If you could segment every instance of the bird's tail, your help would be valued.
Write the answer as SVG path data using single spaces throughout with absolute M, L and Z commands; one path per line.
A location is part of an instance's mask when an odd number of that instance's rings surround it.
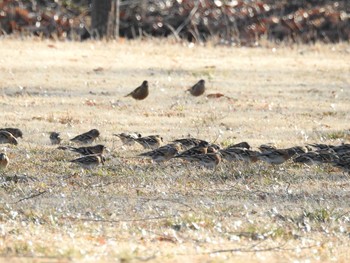
M 57 148 L 57 149 L 62 150 L 72 150 L 76 148 L 69 146 L 60 146 L 58 147 Z

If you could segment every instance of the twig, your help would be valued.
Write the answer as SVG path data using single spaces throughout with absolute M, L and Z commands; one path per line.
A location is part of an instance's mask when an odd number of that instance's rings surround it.
M 176 41 L 180 42 L 181 40 L 181 39 L 173 26 L 168 23 L 163 24 L 168 28 L 169 28 L 169 29 L 173 34 L 176 40 Z
M 350 211 L 347 211 L 343 213 L 338 216 L 337 216 L 335 220 L 338 220 L 344 216 L 345 216 L 350 213 Z
M 197 11 L 199 7 L 199 0 L 197 0 L 195 4 L 195 5 L 191 11 L 189 15 L 185 20 L 176 30 L 176 35 L 178 35 L 186 25 L 190 22 Z
M 176 216 L 177 215 L 172 215 L 170 216 L 162 216 L 145 218 L 133 219 L 122 219 L 116 220 L 98 219 L 85 218 L 69 217 L 61 217 L 61 219 L 77 221 L 93 222 L 110 223 L 130 222 L 144 221 L 148 221 L 155 220 L 172 218 Z
M 43 194 L 47 192 L 47 190 L 43 191 L 42 191 L 38 193 L 31 195 L 27 197 L 22 198 L 12 204 L 16 204 L 20 202 L 34 198 L 35 198 L 42 195 Z
M 287 243 L 286 241 L 284 244 L 273 247 L 271 247 L 260 249 L 255 249 L 247 248 L 249 249 L 240 248 L 228 249 L 216 250 L 208 252 L 202 253 L 205 254 L 226 253 L 239 252 L 256 253 L 260 252 L 275 251 L 291 251 L 297 249 L 305 250 L 306 249 L 310 249 L 317 246 L 321 246 L 319 245 L 312 245 L 304 247 L 294 248 L 284 248 L 284 247 Z M 257 245 L 261 243 L 260 241 Z

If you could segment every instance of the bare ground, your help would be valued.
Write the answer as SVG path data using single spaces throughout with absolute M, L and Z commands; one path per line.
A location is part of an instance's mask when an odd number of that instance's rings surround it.
M 2 39 L 0 47 L 0 101 L 2 117 L 0 127 L 11 126 L 20 127 L 25 135 L 17 147 L 2 145 L 1 149 L 9 155 L 11 163 L 2 176 L 27 176 L 30 181 L 2 184 L 0 191 L 0 261 L 26 262 L 105 261 L 135 262 L 139 261 L 172 262 L 251 262 L 330 261 L 347 262 L 349 258 L 349 207 L 350 187 L 349 176 L 330 166 L 310 167 L 296 165 L 290 162 L 278 167 L 272 167 L 261 163 L 248 165 L 236 163 L 223 163 L 215 172 L 173 161 L 163 165 L 155 165 L 134 156 L 142 152 L 141 147 L 123 147 L 113 133 L 138 131 L 145 135 L 161 134 L 167 142 L 189 134 L 224 145 L 246 140 L 255 148 L 264 143 L 274 143 L 278 148 L 317 142 L 338 144 L 349 141 L 350 97 L 350 48 L 349 44 L 281 47 L 267 46 L 263 48 L 194 47 L 155 40 L 124 42 L 96 42 L 74 43 Z M 102 132 L 100 141 L 108 146 L 107 165 L 91 172 L 84 172 L 67 162 L 76 155 L 58 150 L 49 144 L 48 131 L 60 131 L 66 143 L 72 136 L 96 127 Z M 221 93 L 227 96 L 218 99 L 192 98 L 184 91 L 201 78 L 207 80 L 207 94 Z M 145 101 L 137 102 L 123 96 L 139 85 L 146 78 L 150 84 L 150 95 Z

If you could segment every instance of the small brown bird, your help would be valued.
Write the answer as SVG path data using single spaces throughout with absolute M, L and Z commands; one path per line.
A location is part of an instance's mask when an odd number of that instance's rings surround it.
M 4 131 L 0 131 L 0 144 L 4 144 L 9 143 L 9 144 L 18 145 L 18 141 L 17 140 L 12 134 L 8 132 L 3 130 Z
M 346 161 L 350 161 L 350 151 L 346 152 L 340 153 L 337 153 L 337 156 L 340 157 L 338 158 L 343 160 Z
M 350 175 L 350 160 L 348 159 L 349 160 L 343 159 L 337 159 L 339 160 L 335 160 L 332 164 L 334 164 L 332 165 L 339 168 L 345 172 L 349 173 Z
M 308 144 L 308 146 L 310 146 L 316 149 L 317 150 L 328 150 L 333 148 L 335 146 L 333 145 L 321 144 L 317 144 L 318 143 L 314 144 Z
M 142 84 L 133 91 L 124 97 L 133 96 L 131 97 L 137 100 L 142 100 L 146 98 L 149 94 L 149 90 L 148 81 L 144 80 Z
M 23 136 L 23 134 L 21 130 L 17 128 L 1 128 L 0 131 L 6 131 L 10 133 L 16 138 L 22 138 Z
M 202 95 L 205 91 L 205 80 L 202 79 L 200 80 L 193 86 L 186 91 L 189 91 L 191 95 L 196 96 L 196 97 Z
M 335 145 L 332 149 L 338 154 L 350 153 L 350 144 L 341 144 L 343 145 L 336 146 Z
M 263 144 L 259 146 L 259 150 L 263 153 L 265 152 L 269 152 L 277 149 L 276 147 L 271 144 Z
M 220 151 L 220 154 L 221 152 L 223 158 L 228 161 L 238 161 L 251 162 L 255 162 L 257 161 L 257 157 L 256 156 L 260 153 L 256 151 L 252 151 L 247 149 L 235 147 L 228 147 Z
M 244 153 L 245 153 L 245 149 L 234 147 L 228 147 L 225 149 L 220 150 L 220 152 L 222 155 L 223 159 L 224 159 L 230 162 L 233 161 L 240 161 L 244 159 L 240 156 Z
M 52 145 L 56 145 L 61 143 L 62 140 L 59 133 L 55 132 L 51 132 L 49 137 Z
M 211 144 L 210 143 L 204 140 L 193 138 L 184 138 L 182 139 L 177 139 L 172 142 L 176 143 L 180 143 L 185 149 L 189 149 L 196 146 L 207 147 Z
M 258 159 L 273 165 L 278 165 L 283 163 L 289 159 L 294 155 L 296 154 L 294 150 L 288 149 L 274 149 L 276 150 L 266 151 L 257 155 L 257 157 Z
M 251 147 L 247 142 L 241 142 L 239 143 L 230 145 L 226 148 L 244 148 L 249 150 Z
M 93 129 L 85 133 L 79 135 L 69 140 L 71 141 L 82 144 L 89 144 L 93 142 L 98 136 L 99 138 L 100 133 L 97 129 Z
M 207 168 L 216 168 L 217 165 L 220 164 L 221 160 L 221 154 L 218 152 L 214 152 L 216 153 L 211 153 L 196 155 L 192 157 L 192 160 L 195 161 L 199 162 L 199 164 Z
M 115 136 L 119 137 L 122 142 L 126 145 L 131 146 L 135 144 L 135 139 L 143 137 L 142 136 L 142 135 L 138 133 L 132 133 L 130 134 L 126 133 L 122 133 L 118 134 L 112 134 Z
M 293 161 L 297 163 L 301 163 L 309 165 L 318 165 L 326 163 L 331 163 L 337 160 L 338 160 L 338 156 L 333 152 L 328 150 L 321 150 L 317 152 L 309 152 L 300 154 L 300 155 L 293 159 Z
M 175 156 L 174 157 L 174 158 L 178 158 L 183 159 L 188 161 L 192 161 L 193 160 L 192 157 L 196 155 L 202 154 L 206 154 L 207 152 L 208 147 L 199 145 L 197 146 L 195 146 Z
M 142 145 L 144 148 L 145 149 L 151 149 L 153 150 L 159 147 L 160 147 L 161 143 L 163 142 L 163 138 L 161 136 L 157 135 L 152 135 L 148 136 L 139 138 L 136 138 L 135 141 Z
M 70 161 L 70 162 L 78 164 L 83 168 L 86 169 L 91 169 L 96 167 L 100 165 L 100 164 L 104 165 L 105 159 L 105 157 L 99 154 L 100 155 L 92 154 L 94 155 L 89 155 L 78 158 Z
M 90 155 L 99 154 L 99 155 L 103 154 L 103 153 L 106 148 L 104 145 L 102 145 L 98 144 L 100 145 L 81 147 L 77 148 L 73 147 L 69 147 L 66 149 L 70 149 L 68 150 L 78 153 L 82 155 Z
M 9 159 L 6 154 L 7 153 L 0 153 L 0 170 L 3 170 L 7 168 L 5 167 L 7 167 L 9 163 Z
M 152 160 L 158 163 L 167 161 L 174 157 L 181 149 L 181 145 L 177 143 L 173 143 L 175 144 L 169 144 L 161 147 L 152 151 L 140 154 L 139 156 L 148 157 L 152 158 Z

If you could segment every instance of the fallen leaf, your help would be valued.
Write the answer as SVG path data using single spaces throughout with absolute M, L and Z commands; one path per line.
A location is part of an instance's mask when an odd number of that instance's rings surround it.
M 207 98 L 219 98 L 225 96 L 224 94 L 220 93 L 211 93 L 213 94 L 209 94 L 208 93 Z
M 164 241 L 174 243 L 176 243 L 176 240 L 174 238 L 165 236 L 161 236 L 156 239 L 159 241 Z
M 100 72 L 104 70 L 104 68 L 100 67 L 98 67 L 92 70 L 95 72 Z

